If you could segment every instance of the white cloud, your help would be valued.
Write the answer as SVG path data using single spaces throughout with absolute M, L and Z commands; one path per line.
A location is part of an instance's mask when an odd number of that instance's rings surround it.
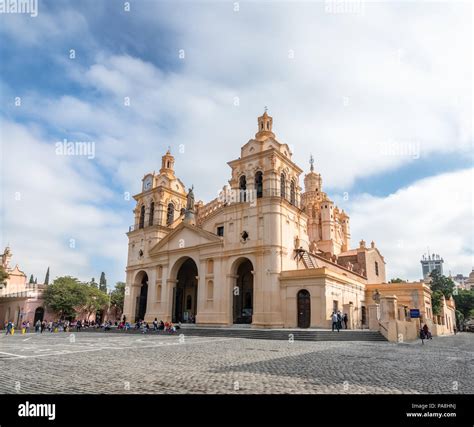
M 71 81 L 82 88 L 81 93 L 50 94 L 41 88 L 24 96 L 22 107 L 11 112 L 2 138 L 9 145 L 8 155 L 20 160 L 24 168 L 6 164 L 7 201 L 18 188 L 24 195 L 23 204 L 13 203 L 7 209 L 5 233 L 31 268 L 41 268 L 53 257 L 56 271 L 90 275 L 90 263 L 96 256 L 107 254 L 114 260 L 117 280 L 122 279 L 126 253 L 126 225 L 132 222 L 132 206 L 122 206 L 121 191 L 138 192 L 143 174 L 160 168 L 160 157 L 170 144 L 176 157 L 176 171 L 186 185 L 194 184 L 197 196 L 208 202 L 227 181 L 230 170 L 225 162 L 240 156 L 240 147 L 256 132 L 256 118 L 268 104 L 278 139 L 294 146 L 294 160 L 304 167 L 311 152 L 326 185 L 346 191 L 358 178 L 392 170 L 411 161 L 411 156 L 384 155 L 386 144 L 419 144 L 421 157 L 436 153 L 456 153 L 464 157 L 471 148 L 472 39 L 469 6 L 459 2 L 454 5 L 374 2 L 365 3 L 365 16 L 324 14 L 325 2 L 302 2 L 297 7 L 281 2 L 241 3 L 240 12 L 233 12 L 233 4 L 146 3 L 146 7 L 135 7 L 126 19 L 136 27 L 114 27 L 113 13 L 103 6 L 44 12 L 42 20 L 10 19 L 2 31 L 21 46 L 37 46 L 37 55 L 53 58 L 58 65 L 58 82 Z M 426 245 L 442 254 L 456 269 L 467 268 L 466 251 L 456 252 L 452 231 L 471 214 L 460 200 L 461 209 L 448 209 L 444 203 L 434 202 L 435 209 L 416 209 L 418 188 L 426 188 L 425 180 L 382 200 L 368 196 L 354 200 L 350 207 L 353 235 L 376 240 L 389 261 L 389 273 L 417 278 L 418 260 Z M 51 154 L 52 143 L 63 138 L 89 138 L 96 143 L 96 157 L 93 162 L 78 158 L 59 158 Z M 130 29 L 138 27 L 144 31 L 134 34 L 133 45 L 146 48 L 147 60 L 134 56 L 121 44 L 113 42 Z M 72 235 L 83 243 L 74 253 L 63 250 Z M 450 194 L 451 180 L 439 177 L 439 193 Z M 166 50 L 154 47 L 167 28 Z M 76 48 L 80 54 L 75 62 L 67 59 L 68 48 Z M 98 36 L 107 24 L 107 43 L 99 43 Z M 414 232 L 423 233 L 418 246 L 412 244 Z M 383 214 L 373 220 L 374 211 L 365 207 L 379 207 Z M 394 239 L 404 241 L 403 253 L 397 250 Z M 75 39 L 74 46 L 60 46 L 64 39 Z M 13 125 L 15 119 L 28 121 L 28 126 Z M 131 107 L 122 105 L 125 96 L 130 96 Z M 178 59 L 179 49 L 185 49 L 185 60 Z M 93 64 L 82 60 L 85 56 L 95 57 Z M 441 221 L 431 217 L 448 212 Z M 235 97 L 239 97 L 239 106 L 233 106 Z M 426 191 L 435 197 L 433 186 Z M 184 144 L 185 153 L 177 151 Z M 386 217 L 390 226 L 382 225 Z
M 474 264 L 474 237 L 473 168 L 459 171 L 440 175 L 421 180 L 386 197 L 379 198 L 368 195 L 362 195 L 351 201 L 348 209 L 351 217 L 351 226 L 353 246 L 357 246 L 360 239 L 364 238 L 368 243 L 373 239 L 387 261 L 387 280 L 396 277 L 413 280 L 422 278 L 420 260 L 422 254 L 427 252 L 427 247 L 433 252 L 441 255 L 444 259 L 444 273 L 462 273 L 467 275 Z

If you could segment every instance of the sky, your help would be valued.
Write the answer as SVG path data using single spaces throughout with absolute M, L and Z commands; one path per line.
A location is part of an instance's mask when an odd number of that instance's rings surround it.
M 194 185 L 195 198 L 210 202 L 231 176 L 227 162 L 240 156 L 240 148 L 256 133 L 257 119 L 267 105 L 277 139 L 291 146 L 294 161 L 308 172 L 310 153 L 315 157 L 315 170 L 323 175 L 323 188 L 351 217 L 352 247 L 362 239 L 374 241 L 386 260 L 387 278 L 421 279 L 420 257 L 429 250 L 445 258 L 445 272 L 469 274 L 473 265 L 473 171 L 472 100 L 473 12 L 470 2 L 360 1 L 174 1 L 39 0 L 37 15 L 0 13 L 0 109 L 1 167 L 0 245 L 12 247 L 13 263 L 42 282 L 49 265 L 52 278 L 67 274 L 87 281 L 105 271 L 109 287 L 125 278 L 128 226 L 133 223 L 134 195 L 140 192 L 143 175 L 160 169 L 161 157 L 169 146 L 176 159 L 175 171 L 187 187 Z M 61 142 L 87 142 L 92 152 L 66 155 L 57 148 Z

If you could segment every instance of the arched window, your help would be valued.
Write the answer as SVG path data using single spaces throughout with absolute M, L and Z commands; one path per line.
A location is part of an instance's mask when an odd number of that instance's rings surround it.
M 167 165 L 168 170 L 170 167 L 170 163 L 168 160 Z
M 140 209 L 139 226 L 140 230 L 142 228 L 144 228 L 145 214 L 145 207 L 143 204 Z
M 246 179 L 245 175 L 242 175 L 239 180 L 240 198 L 240 202 L 245 202 L 246 200 Z
M 173 203 L 169 203 L 168 205 L 167 214 L 167 225 L 169 226 L 173 223 L 174 219 L 174 207 Z
M 255 186 L 256 194 L 257 198 L 261 198 L 263 195 L 263 173 L 260 171 L 258 171 L 255 176 Z
M 281 173 L 280 182 L 280 195 L 282 198 L 286 198 L 286 178 L 284 173 Z
M 291 204 L 295 204 L 296 202 L 296 188 L 295 181 L 293 180 L 291 180 L 290 187 L 290 202 Z
M 154 202 L 151 202 L 150 206 L 149 219 L 149 226 L 152 226 L 154 221 L 154 212 L 155 206 Z

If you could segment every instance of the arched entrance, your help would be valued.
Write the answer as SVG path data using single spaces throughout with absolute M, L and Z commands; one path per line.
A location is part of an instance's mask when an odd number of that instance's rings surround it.
M 253 266 L 250 260 L 246 259 L 237 267 L 237 274 L 236 285 L 233 290 L 233 324 L 248 324 L 252 323 L 253 307 L 253 302 L 254 298 L 253 293 Z
M 42 322 L 44 318 L 44 308 L 42 307 L 37 307 L 35 311 L 34 320 L 33 324 L 37 324 L 36 323 L 39 319 L 41 323 Z
M 309 328 L 311 319 L 311 309 L 310 294 L 307 290 L 303 289 L 298 292 L 297 297 L 297 302 L 298 324 L 298 328 Z
M 180 267 L 177 274 L 177 283 L 173 290 L 173 303 L 172 322 L 181 322 L 194 323 L 197 311 L 198 271 L 197 267 L 193 259 L 187 258 Z
M 139 320 L 144 320 L 146 312 L 147 301 L 148 289 L 148 277 L 145 272 L 141 272 L 137 277 L 141 285 L 140 293 L 136 298 L 135 323 Z

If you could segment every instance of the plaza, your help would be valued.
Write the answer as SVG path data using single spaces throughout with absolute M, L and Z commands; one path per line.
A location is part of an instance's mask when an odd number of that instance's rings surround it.
M 436 338 L 422 345 L 419 340 L 407 343 L 344 341 L 286 341 L 197 336 L 91 332 L 74 332 L 46 333 L 38 334 L 0 335 L 0 394 L 245 394 L 474 394 L 474 334 L 466 333 Z

